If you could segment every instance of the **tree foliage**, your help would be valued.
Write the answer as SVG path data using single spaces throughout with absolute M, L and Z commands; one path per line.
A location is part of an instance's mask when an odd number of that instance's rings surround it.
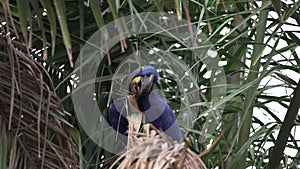
M 209 168 L 238 168 L 243 169 L 248 167 L 263 168 L 274 166 L 294 168 L 299 167 L 299 139 L 295 133 L 299 127 L 299 113 L 288 120 L 283 120 L 285 116 L 290 117 L 291 109 L 299 111 L 299 103 L 290 101 L 298 94 L 296 88 L 299 83 L 299 30 L 300 18 L 299 1 L 236 1 L 158 0 L 110 0 L 106 1 L 94 0 L 56 0 L 52 1 L 42 0 L 1 0 L 0 17 L 1 24 L 0 61 L 0 109 L 0 168 L 23 166 L 57 168 L 71 164 L 77 168 L 93 168 L 108 167 L 116 157 L 102 149 L 92 142 L 79 125 L 72 104 L 70 90 L 73 83 L 72 75 L 73 67 L 81 48 L 95 32 L 109 23 L 123 16 L 145 12 L 171 13 L 179 19 L 183 18 L 205 34 L 218 53 L 225 72 L 227 84 L 226 97 L 220 100 L 225 106 L 220 123 L 217 128 L 204 143 L 199 143 L 200 131 L 206 117 L 197 119 L 194 128 L 190 130 L 191 148 L 197 153 L 201 154 L 204 162 Z M 118 66 L 128 55 L 145 48 L 157 48 L 163 50 L 174 49 L 174 44 L 178 43 L 178 39 L 157 34 L 131 37 L 121 41 L 111 49 L 99 67 L 96 95 L 100 110 L 107 116 L 107 106 L 111 99 L 111 85 L 112 75 Z M 175 50 L 168 51 L 180 57 L 192 71 L 197 72 L 197 83 L 202 94 L 198 104 L 201 112 L 211 113 L 214 107 L 210 107 L 212 89 L 220 87 L 211 85 L 207 70 L 197 55 L 182 46 Z M 171 79 L 167 84 L 159 80 L 159 88 L 168 90 L 166 97 L 173 109 L 178 109 L 180 100 L 171 96 L 178 95 L 175 81 Z M 124 25 L 120 23 L 115 26 L 121 38 L 123 35 Z M 288 150 L 297 152 L 292 155 L 281 151 Z M 287 139 L 277 132 L 289 133 Z M 107 33 L 102 42 L 106 42 L 110 38 Z M 269 161 L 274 154 L 279 158 Z M 191 34 L 196 39 L 196 34 Z

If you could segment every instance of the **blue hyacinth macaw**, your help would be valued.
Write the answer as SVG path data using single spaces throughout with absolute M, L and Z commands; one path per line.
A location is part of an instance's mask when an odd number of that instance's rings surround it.
M 174 113 L 170 107 L 164 99 L 153 91 L 153 87 L 155 83 L 158 79 L 158 73 L 153 67 L 149 66 L 144 66 L 137 69 L 132 72 L 129 78 L 129 96 L 134 99 L 133 106 L 126 106 L 127 102 L 123 100 L 116 101 L 110 105 L 109 110 L 109 119 L 110 123 L 115 130 L 122 134 L 126 135 L 128 128 L 129 123 L 127 118 L 132 114 L 131 112 L 136 110 L 145 116 L 145 122 L 150 123 L 155 127 L 160 130 L 164 132 L 175 140 L 180 141 L 182 140 L 182 135 L 175 117 Z M 127 107 L 131 107 L 132 108 L 128 111 Z M 137 126 L 138 129 L 141 126 Z M 142 119 L 140 118 L 134 118 L 137 119 Z

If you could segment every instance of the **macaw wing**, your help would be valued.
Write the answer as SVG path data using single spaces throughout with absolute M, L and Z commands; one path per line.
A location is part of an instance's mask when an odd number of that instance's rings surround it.
M 125 102 L 121 100 L 119 101 L 117 101 L 111 104 L 109 108 L 109 120 L 112 127 L 117 131 L 122 134 L 127 135 L 126 132 L 128 128 L 128 121 L 126 118 L 126 111 Z
M 144 112 L 146 116 L 146 121 L 150 123 L 155 127 L 163 131 L 174 139 L 179 141 L 182 140 L 182 135 L 174 113 L 173 111 L 167 103 L 162 97 L 157 94 L 154 93 L 149 95 L 149 101 L 150 107 L 146 103 L 146 106 L 144 106 L 148 109 Z

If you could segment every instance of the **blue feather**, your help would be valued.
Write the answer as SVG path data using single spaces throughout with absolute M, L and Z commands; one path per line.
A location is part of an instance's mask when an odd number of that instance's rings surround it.
M 153 91 L 137 99 L 138 106 L 140 111 L 144 114 L 146 118 L 146 122 L 151 124 L 158 129 L 161 130 L 174 139 L 179 141 L 182 140 L 182 135 L 178 124 L 175 117 L 174 113 L 170 107 L 164 99 Z M 111 104 L 109 108 L 109 120 L 113 128 L 122 134 L 126 134 L 128 127 L 128 122 L 126 116 L 130 110 L 126 110 L 125 107 L 130 107 L 125 105 L 127 100 L 123 99 Z M 153 67 L 149 66 L 144 66 L 144 67 L 137 69 L 131 73 L 130 80 L 138 76 L 146 76 L 150 74 L 155 74 L 155 83 L 158 79 L 158 73 Z

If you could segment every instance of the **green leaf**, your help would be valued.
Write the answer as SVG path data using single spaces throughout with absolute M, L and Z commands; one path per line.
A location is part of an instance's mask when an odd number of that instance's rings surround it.
M 51 54 L 54 55 L 55 49 L 55 45 L 57 30 L 56 19 L 55 12 L 52 6 L 51 1 L 47 0 L 40 0 L 41 4 L 43 5 L 44 9 L 46 9 L 48 19 L 50 27 L 52 43 L 52 50 Z
M 72 55 L 72 51 L 71 40 L 68 28 L 66 16 L 65 7 L 64 1 L 60 0 L 54 0 L 54 3 L 58 19 L 62 33 L 63 37 L 64 44 L 66 49 L 70 65 L 70 67 L 74 67 L 74 65 Z
M 233 162 L 231 164 L 228 168 L 235 168 L 236 166 L 240 161 L 240 159 L 245 152 L 246 152 L 249 147 L 253 142 L 253 141 L 258 140 L 262 137 L 262 134 L 266 132 L 267 130 L 268 132 L 268 128 L 265 126 L 263 126 L 251 136 L 238 151 L 235 155 L 235 158 L 233 158 Z
M 28 9 L 29 10 L 30 8 L 29 7 L 28 0 L 17 0 L 18 16 L 20 20 L 20 22 L 21 32 L 24 33 L 27 31 L 27 20 L 29 17 Z
M 276 75 L 282 80 L 286 83 L 288 84 L 295 85 L 296 87 L 297 83 L 298 82 L 296 82 L 291 78 L 286 75 L 285 75 L 281 73 L 275 72 Z
M 54 117 L 68 126 L 73 128 L 74 126 L 72 124 L 62 117 L 56 114 L 52 111 L 48 111 L 50 112 L 48 113 Z
M 102 11 L 99 5 L 97 0 L 90 0 L 91 8 L 94 16 L 94 20 L 95 19 L 99 29 L 105 25 L 105 23 L 102 15 Z
M 27 20 L 31 21 L 30 22 L 29 28 L 32 33 L 32 27 L 31 23 L 32 23 L 29 13 L 30 8 L 28 0 L 17 0 L 18 16 L 20 20 L 20 25 L 21 31 L 23 35 L 24 40 L 26 49 L 27 50 L 27 54 L 30 55 L 29 48 L 31 47 L 30 40 L 31 39 L 28 35 L 28 25 Z M 31 32 L 30 34 L 31 36 Z
M 41 10 L 40 6 L 39 8 L 38 0 L 31 0 L 30 2 L 32 5 L 35 11 L 36 16 L 37 14 L 37 19 L 36 17 L 38 24 L 39 28 L 40 28 L 42 33 L 41 33 L 43 44 L 43 59 L 46 60 L 47 58 L 47 39 L 45 30 L 42 19 L 42 14 L 43 10 Z
M 281 11 L 282 11 L 282 4 L 281 0 L 272 0 L 272 5 L 273 3 L 274 8 L 278 15 L 278 17 L 281 23 L 283 23 Z
M 298 44 L 299 47 L 300 45 L 300 40 L 293 32 L 289 31 L 287 31 L 287 33 L 291 38 L 294 42 Z
M 72 136 L 74 140 L 77 145 L 77 146 L 79 149 L 79 157 L 80 165 L 79 169 L 83 169 L 83 159 L 82 148 L 81 137 L 80 133 L 77 129 L 73 127 L 72 129 L 71 127 L 72 135 Z

